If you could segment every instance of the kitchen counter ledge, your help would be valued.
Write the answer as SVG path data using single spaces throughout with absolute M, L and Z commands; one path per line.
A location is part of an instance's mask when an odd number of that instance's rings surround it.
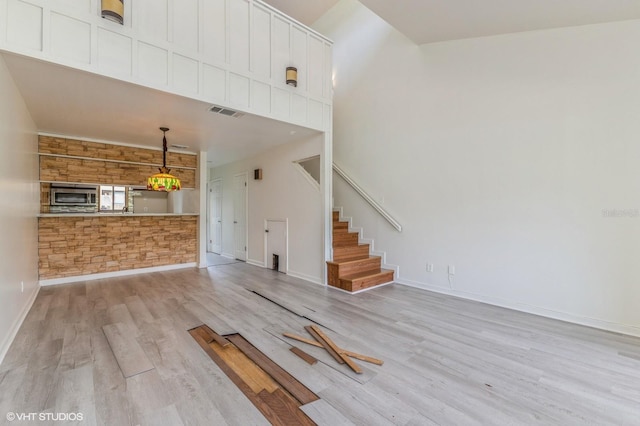
M 199 216 L 199 213 L 124 213 L 126 214 L 120 213 L 40 213 L 37 217 L 121 217 L 125 218 L 130 217 L 153 216 Z

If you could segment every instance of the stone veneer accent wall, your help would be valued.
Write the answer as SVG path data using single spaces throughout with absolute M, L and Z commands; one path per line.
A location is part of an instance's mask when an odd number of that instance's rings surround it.
M 128 146 L 93 142 L 40 135 L 39 140 L 40 168 L 40 181 L 80 183 L 123 185 L 146 185 L 147 177 L 157 172 L 162 163 L 162 151 Z M 175 176 L 180 177 L 183 188 L 195 188 L 196 182 L 197 157 L 192 154 L 167 152 L 167 165 Z
M 106 216 L 86 217 L 39 217 L 39 275 L 42 280 L 143 268 L 197 262 L 197 216 L 141 216 L 124 215 L 115 217 Z

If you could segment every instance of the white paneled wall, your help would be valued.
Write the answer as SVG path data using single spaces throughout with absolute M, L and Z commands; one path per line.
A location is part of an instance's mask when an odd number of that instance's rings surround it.
M 327 130 L 330 123 L 324 111 L 332 105 L 331 58 L 332 42 L 258 0 L 125 0 L 124 26 L 100 18 L 100 0 L 0 0 L 0 49 L 53 62 L 220 105 L 321 130 Z M 298 67 L 298 87 L 285 85 L 285 71 L 288 66 Z

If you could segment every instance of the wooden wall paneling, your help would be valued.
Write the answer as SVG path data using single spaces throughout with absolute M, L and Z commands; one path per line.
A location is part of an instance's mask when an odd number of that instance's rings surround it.
M 35 5 L 23 2 L 19 0 L 8 0 L 7 9 L 7 42 L 21 47 L 38 51 L 43 51 L 43 8 Z
M 227 72 L 225 69 L 204 63 L 203 68 L 203 96 L 212 102 L 225 103 L 226 99 L 227 79 Z
M 227 49 L 227 6 L 225 0 L 205 0 L 203 6 L 203 13 L 204 17 L 203 30 L 203 38 L 202 42 L 204 58 L 204 62 L 212 62 L 220 64 L 226 63 Z
M 291 25 L 291 56 L 290 65 L 296 67 L 298 71 L 298 76 L 296 92 L 300 93 L 308 91 L 307 78 L 308 65 L 307 44 L 307 31 L 295 25 Z
M 199 0 L 173 0 L 173 12 L 172 16 L 173 22 L 173 42 L 176 49 L 187 52 L 199 52 L 199 32 L 200 21 L 199 17 L 200 11 L 200 4 Z
M 229 50 L 231 67 L 236 71 L 241 72 L 249 72 L 250 42 L 250 13 L 249 2 L 246 0 L 234 0 L 229 3 L 230 9 L 229 26 L 232 30 L 230 33 L 230 45 Z
M 174 53 L 172 62 L 173 68 L 172 77 L 173 75 L 173 84 L 174 88 L 183 92 L 197 95 L 199 91 L 199 61 Z
M 291 114 L 290 116 L 292 121 L 303 124 L 307 122 L 307 106 L 308 102 L 306 97 L 294 93 L 291 97 Z
M 259 113 L 269 114 L 271 111 L 271 89 L 270 85 L 261 82 L 253 79 L 251 89 L 251 108 Z
M 328 42 L 324 42 L 323 46 L 324 54 L 324 66 L 323 79 L 324 83 L 323 94 L 324 99 L 326 99 L 331 102 L 333 95 L 333 76 L 332 47 Z
M 168 16 L 168 0 L 136 0 L 136 5 L 135 12 L 136 18 L 133 23 L 134 29 L 138 31 L 141 37 L 150 40 L 155 40 L 168 41 Z
M 316 36 L 310 35 L 308 38 L 308 76 L 309 82 L 308 91 L 311 96 L 318 97 L 322 97 L 324 85 L 323 79 L 324 71 L 324 42 Z
M 263 7 L 259 6 L 254 3 L 252 7 L 251 46 L 251 56 L 250 64 L 253 75 L 259 78 L 267 79 L 271 78 L 271 12 Z
M 229 73 L 229 101 L 232 105 L 242 107 L 248 107 L 250 100 L 250 79 L 242 75 L 234 73 Z
M 154 86 L 168 86 L 168 51 L 166 50 L 144 42 L 138 42 L 138 76 L 146 82 Z
M 91 64 L 91 26 L 90 24 L 59 13 L 51 12 L 51 54 L 55 57 L 66 62 L 75 62 L 83 64 Z
M 98 28 L 97 35 L 97 55 L 98 69 L 105 74 L 126 77 L 131 77 L 133 71 L 132 67 L 133 43 L 132 38 L 103 28 Z
M 286 67 L 291 66 L 290 57 L 290 31 L 291 24 L 279 16 L 274 16 L 272 24 L 272 42 L 271 46 L 272 52 L 272 78 L 274 82 L 274 86 L 284 86 L 286 79 Z
M 272 87 L 272 112 L 275 117 L 285 120 L 289 118 L 290 114 L 290 91 L 276 87 Z

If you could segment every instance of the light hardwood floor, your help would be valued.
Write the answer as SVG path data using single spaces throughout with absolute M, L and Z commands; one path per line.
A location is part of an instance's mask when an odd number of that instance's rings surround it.
M 401 425 L 515 425 L 519 424 L 596 425 L 640 425 L 640 339 L 620 335 L 397 285 L 388 286 L 354 296 L 239 262 L 200 270 L 191 269 L 43 288 L 0 368 L 0 425 L 7 413 L 82 412 L 86 425 L 258 425 L 268 423 L 186 332 L 204 322 L 220 334 L 238 332 L 322 398 L 303 409 L 317 424 Z M 315 320 L 340 347 L 385 360 L 383 367 L 359 362 L 365 371 L 359 378 L 338 366 L 328 355 L 316 354 L 321 361 L 311 367 L 288 350 L 293 344 L 316 356 L 315 348 L 280 337 L 274 330 L 287 330 L 300 335 Z M 135 340 L 154 368 L 125 378 L 102 328 L 109 325 L 126 339 Z M 128 359 L 141 371 L 148 367 Z

